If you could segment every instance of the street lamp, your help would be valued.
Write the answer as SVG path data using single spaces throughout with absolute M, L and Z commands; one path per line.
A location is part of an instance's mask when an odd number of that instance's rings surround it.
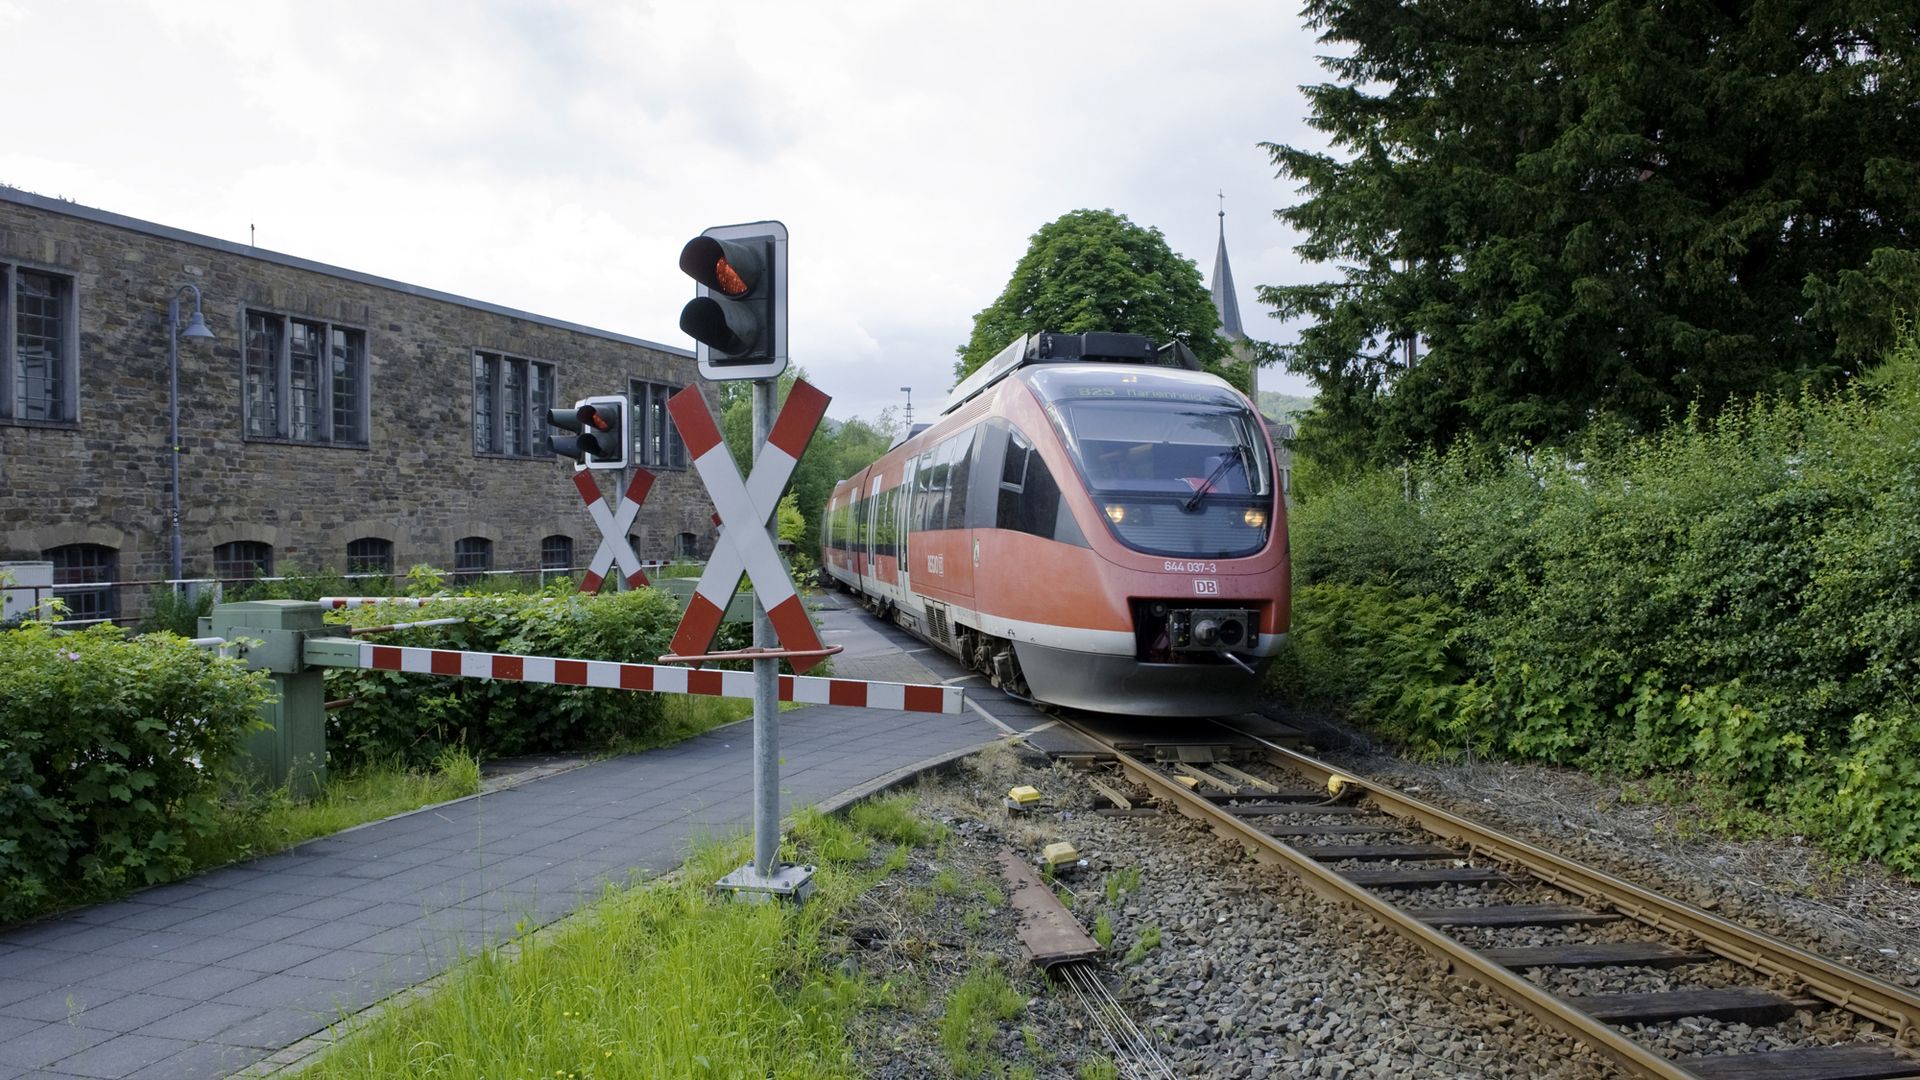
M 176 592 L 183 572 L 182 565 L 181 509 L 179 462 L 181 451 L 179 426 L 178 343 L 181 337 L 197 340 L 212 340 L 216 336 L 206 325 L 201 312 L 201 296 L 197 286 L 190 283 L 178 286 L 170 298 L 168 309 L 169 341 L 169 385 L 170 417 L 169 440 L 171 535 L 171 582 Z M 180 296 L 188 292 L 192 293 L 193 305 L 190 321 L 183 329 L 181 325 Z

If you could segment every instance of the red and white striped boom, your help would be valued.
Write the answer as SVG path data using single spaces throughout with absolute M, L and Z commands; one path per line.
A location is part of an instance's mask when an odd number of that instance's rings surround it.
M 753 699 L 754 673 L 645 664 L 393 646 L 336 638 L 309 639 L 304 650 L 304 661 L 313 666 L 365 669 L 663 693 L 677 693 Z M 963 693 L 958 687 L 816 677 L 780 675 L 778 700 L 816 704 L 886 709 L 911 712 L 957 714 L 963 709 Z

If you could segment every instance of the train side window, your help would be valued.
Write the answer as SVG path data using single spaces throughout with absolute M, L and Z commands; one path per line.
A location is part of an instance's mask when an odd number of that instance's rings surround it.
M 948 479 L 947 511 L 945 525 L 948 529 L 957 529 L 966 527 L 970 465 L 974 449 L 976 428 L 969 428 L 954 439 L 955 448 Z
M 927 505 L 929 500 L 932 475 L 931 454 L 924 453 L 915 457 L 913 494 L 907 517 L 911 532 L 923 531 L 927 528 L 926 521 Z
M 923 527 L 929 530 L 940 530 L 945 528 L 947 499 L 949 480 L 956 443 L 950 438 L 938 446 L 930 455 L 932 466 L 930 473 L 929 492 L 924 516 Z
M 1001 475 L 1000 489 L 994 526 L 1001 529 L 1018 530 L 1028 461 L 1031 451 L 1031 443 L 1017 431 L 1013 431 L 1007 444 L 1004 464 Z
M 1083 547 L 1088 544 L 1061 495 L 1060 489 L 1044 460 L 1020 432 L 1012 430 L 1007 445 L 997 506 L 996 527 L 1025 533 Z
M 1001 479 L 1002 485 L 1012 485 L 1016 491 L 1023 485 L 1027 456 L 1031 446 L 1030 442 L 1017 432 L 1010 432 L 1010 440 L 1005 458 Z
M 1016 526 L 1020 531 L 1047 538 L 1056 539 L 1058 519 L 1063 508 L 1060 490 L 1045 462 L 1036 451 L 1029 454 L 1023 493 L 1020 502 L 1019 522 Z

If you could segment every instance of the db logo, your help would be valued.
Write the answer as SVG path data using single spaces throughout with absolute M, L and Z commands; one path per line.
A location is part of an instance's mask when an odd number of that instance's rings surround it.
M 1217 581 L 1210 579 L 1197 579 L 1193 582 L 1195 594 L 1200 595 L 1218 595 Z

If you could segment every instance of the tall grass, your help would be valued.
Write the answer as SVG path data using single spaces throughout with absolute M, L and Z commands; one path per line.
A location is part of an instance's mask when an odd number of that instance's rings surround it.
M 364 768 L 330 778 L 322 790 L 309 800 L 294 799 L 286 789 L 246 792 L 229 798 L 213 831 L 190 848 L 197 868 L 202 868 L 279 851 L 324 835 L 478 792 L 480 784 L 480 767 L 477 758 L 456 749 L 442 750 L 431 769 L 413 769 L 394 762 Z
M 599 904 L 550 933 L 523 937 L 512 950 L 490 950 L 472 958 L 427 999 L 388 1013 L 356 1030 L 303 1077 L 319 1080 L 503 1077 L 701 1077 L 850 1078 L 858 1075 L 846 1032 L 860 1009 L 884 1000 L 889 990 L 825 964 L 823 930 L 850 910 L 877 879 L 905 865 L 904 845 L 872 870 L 856 868 L 877 836 L 839 819 L 805 811 L 796 818 L 794 851 L 816 865 L 815 892 L 805 906 L 739 903 L 715 892 L 711 883 L 743 863 L 749 849 L 745 838 L 698 848 L 675 880 L 610 892 Z

